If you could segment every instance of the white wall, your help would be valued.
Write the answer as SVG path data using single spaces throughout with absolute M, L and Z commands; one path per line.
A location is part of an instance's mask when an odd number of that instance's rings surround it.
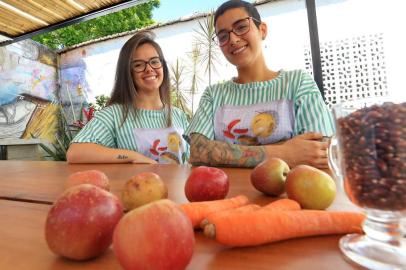
M 384 39 L 384 48 L 386 67 L 387 83 L 389 95 L 394 96 L 397 100 L 402 99 L 406 102 L 406 95 L 404 92 L 404 77 L 406 58 L 406 36 L 404 28 L 406 25 L 406 18 L 405 14 L 406 6 L 406 1 L 402 0 L 388 0 L 384 1 L 378 0 L 343 0 L 339 1 L 327 0 L 317 0 L 317 12 L 320 42 L 343 39 L 347 38 L 378 33 L 383 33 Z

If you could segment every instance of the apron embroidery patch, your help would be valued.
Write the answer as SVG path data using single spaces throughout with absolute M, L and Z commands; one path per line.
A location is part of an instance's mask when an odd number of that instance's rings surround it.
M 173 127 L 168 128 L 150 129 L 144 129 L 136 128 L 133 130 L 138 150 L 140 153 L 155 160 L 160 163 L 167 164 L 181 164 L 185 163 L 186 147 L 185 142 L 180 134 L 183 134 L 183 130 Z
M 271 102 L 240 106 L 226 105 L 221 107 L 216 111 L 214 120 L 215 128 L 215 139 L 235 144 L 246 145 L 264 145 L 292 138 L 293 134 L 294 124 L 293 105 L 292 101 L 286 100 L 279 100 Z

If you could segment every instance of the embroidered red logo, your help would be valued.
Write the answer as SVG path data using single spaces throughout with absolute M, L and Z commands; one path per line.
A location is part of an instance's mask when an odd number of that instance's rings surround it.
M 233 129 L 240 121 L 241 123 L 241 119 L 234 119 L 236 120 L 232 120 L 228 125 L 227 128 L 228 129 L 223 131 L 224 136 L 231 139 L 236 139 L 236 136 L 232 133 L 239 134 L 244 134 L 248 132 L 248 129 Z

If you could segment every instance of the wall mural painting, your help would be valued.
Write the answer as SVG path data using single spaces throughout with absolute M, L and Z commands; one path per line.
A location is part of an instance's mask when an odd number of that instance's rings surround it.
M 94 102 L 95 97 L 102 94 L 107 95 L 110 93 L 114 83 L 115 71 L 119 52 L 124 42 L 130 37 L 128 36 L 89 45 L 71 50 L 60 54 L 61 99 L 64 104 L 70 101 L 67 90 L 70 90 L 70 97 L 75 107 L 81 107 L 84 102 Z
M 50 102 L 33 97 L 26 96 L 26 100 L 31 100 L 29 101 L 37 105 L 29 121 L 26 126 L 25 130 L 21 137 L 24 139 L 28 139 L 33 137 L 40 138 L 47 140 L 52 143 L 56 142 L 55 141 L 55 135 L 58 130 L 58 114 L 60 107 L 55 101 Z
M 9 138 L 30 138 L 31 134 L 46 139 L 53 139 L 52 133 L 55 132 L 56 125 L 55 116 L 56 107 L 54 103 L 57 99 L 55 95 L 57 86 L 56 81 L 57 76 L 55 55 L 42 47 L 31 41 L 27 41 L 0 48 L 0 139 Z
M 61 98 L 64 103 L 72 101 L 74 103 L 78 103 L 82 102 L 85 97 L 85 93 L 87 93 L 88 87 L 86 81 L 85 68 L 78 66 L 80 67 L 73 67 L 61 69 L 61 76 L 62 80 L 61 89 L 61 93 L 60 91 Z
M 92 90 L 89 85 L 88 81 L 91 76 L 85 60 L 89 57 L 87 49 L 78 49 L 72 54 L 61 54 L 60 63 L 60 75 L 61 79 L 60 94 L 60 99 L 63 106 L 68 123 L 73 123 L 81 117 L 83 108 L 86 107 L 93 94 Z M 102 68 L 103 64 L 98 67 Z
M 19 98 L 13 100 L 13 101 L 1 106 L 0 107 L 0 138 L 20 138 L 25 130 L 26 127 L 36 107 L 37 106 L 33 103 L 25 100 L 25 96 L 21 95 L 21 99 Z
M 79 119 L 82 113 L 83 106 L 87 104 L 87 100 L 88 86 L 86 80 L 85 72 L 85 68 L 81 66 L 76 66 L 78 67 L 73 67 L 61 69 L 60 74 L 63 79 L 61 83 L 60 94 L 60 98 L 62 106 L 63 106 L 68 123 L 72 123 Z

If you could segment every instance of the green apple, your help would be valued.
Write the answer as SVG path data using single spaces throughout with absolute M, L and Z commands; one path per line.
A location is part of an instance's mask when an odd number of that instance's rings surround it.
M 287 176 L 285 188 L 289 199 L 292 199 L 298 202 L 302 208 L 323 210 L 329 207 L 334 201 L 336 193 L 336 186 L 334 181 L 329 174 L 325 173 L 325 172 L 313 167 L 305 165 L 299 165 L 290 171 Z
M 256 189 L 262 192 L 267 195 L 278 196 L 285 192 L 285 180 L 288 173 L 290 169 L 287 163 L 281 159 L 277 158 L 271 158 L 262 162 L 256 166 L 253 170 L 251 174 L 251 182 Z

